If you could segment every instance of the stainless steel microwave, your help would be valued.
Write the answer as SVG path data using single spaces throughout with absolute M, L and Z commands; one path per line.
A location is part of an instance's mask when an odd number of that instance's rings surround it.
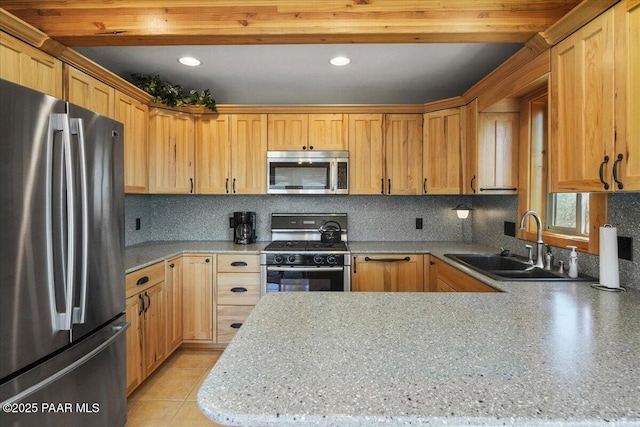
M 267 193 L 272 194 L 348 194 L 349 190 L 348 182 L 349 170 L 349 160 L 348 151 L 268 151 L 267 156 L 267 178 L 268 186 Z

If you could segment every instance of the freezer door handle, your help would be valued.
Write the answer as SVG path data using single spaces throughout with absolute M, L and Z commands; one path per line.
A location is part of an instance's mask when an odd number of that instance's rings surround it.
M 83 356 L 59 371 L 48 377 L 25 389 L 21 392 L 0 403 L 0 405 L 9 405 L 18 402 L 59 379 L 82 365 L 111 345 L 116 340 L 122 335 L 131 324 L 125 321 L 122 321 L 110 327 L 112 334 L 99 345 Z
M 81 238 L 82 254 L 88 254 L 89 220 L 88 193 L 88 175 L 86 163 L 86 141 L 84 135 L 84 129 L 83 120 L 79 118 L 71 118 L 70 121 L 71 134 L 77 136 L 78 147 L 77 154 L 80 160 L 77 164 L 79 165 L 80 181 L 81 224 Z M 88 258 L 86 255 L 81 258 L 80 282 L 79 287 L 80 291 L 79 302 L 78 306 L 73 307 L 73 323 L 78 324 L 86 323 L 87 292 Z

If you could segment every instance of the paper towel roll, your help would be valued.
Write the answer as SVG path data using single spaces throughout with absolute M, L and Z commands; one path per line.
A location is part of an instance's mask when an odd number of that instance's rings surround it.
M 599 261 L 600 285 L 609 288 L 620 288 L 619 279 L 618 253 L 617 236 L 617 228 L 605 223 L 605 226 L 599 228 L 599 234 L 600 239 L 599 246 L 600 252 Z

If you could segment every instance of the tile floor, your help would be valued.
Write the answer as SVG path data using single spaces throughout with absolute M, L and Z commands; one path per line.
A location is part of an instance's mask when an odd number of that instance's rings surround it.
M 212 427 L 221 426 L 206 418 L 200 411 L 197 405 L 196 396 L 202 382 L 223 351 L 215 350 L 193 350 L 179 349 L 134 392 L 128 397 L 128 419 L 126 427 L 162 427 L 185 426 L 196 427 L 205 426 Z

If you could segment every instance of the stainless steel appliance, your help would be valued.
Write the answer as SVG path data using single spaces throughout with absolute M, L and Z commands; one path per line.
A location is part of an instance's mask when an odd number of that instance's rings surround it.
M 234 242 L 237 244 L 250 244 L 256 242 L 256 212 L 248 212 L 242 211 L 240 212 L 234 212 L 234 216 L 230 218 L 230 228 L 234 228 Z
M 274 213 L 271 217 L 271 231 L 273 240 L 261 253 L 261 295 L 272 292 L 305 291 L 350 291 L 350 256 L 347 244 L 347 214 L 286 214 Z M 321 241 L 321 228 L 325 223 L 338 223 L 341 235 L 339 241 L 327 243 Z
M 0 224 L 2 247 L 0 262 L 0 401 L 2 405 L 0 425 L 7 426 L 122 426 L 126 421 L 126 328 L 130 325 L 125 321 L 123 134 L 122 124 L 71 104 L 0 79 L 0 128 L 2 151 L 0 158 Z
M 349 160 L 348 151 L 269 151 L 267 155 L 268 187 L 267 192 L 271 194 L 349 194 L 348 176 Z

